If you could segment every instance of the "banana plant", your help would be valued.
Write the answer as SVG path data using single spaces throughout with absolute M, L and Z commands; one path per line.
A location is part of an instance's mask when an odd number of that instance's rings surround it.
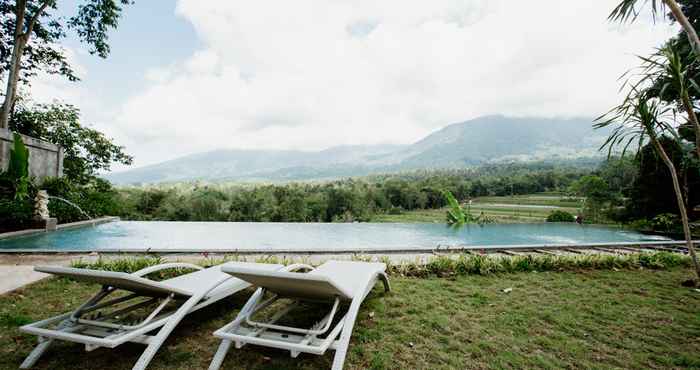
M 20 135 L 14 132 L 14 140 L 13 147 L 10 152 L 10 158 L 8 170 L 8 174 L 13 181 L 14 185 L 14 198 L 18 200 L 22 200 L 29 196 L 29 151 L 24 144 Z
M 469 218 L 469 213 L 464 210 L 460 205 L 458 201 L 450 191 L 443 191 L 443 195 L 446 199 L 448 204 L 447 217 L 447 224 L 456 224 L 458 225 L 467 223 Z

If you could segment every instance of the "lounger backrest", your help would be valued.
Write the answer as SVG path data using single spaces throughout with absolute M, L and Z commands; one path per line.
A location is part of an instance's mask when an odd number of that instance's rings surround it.
M 222 271 L 248 282 L 255 286 L 261 287 L 285 297 L 293 297 L 320 300 L 331 300 L 338 297 L 344 300 L 351 300 L 353 297 L 353 292 L 338 286 L 329 277 L 322 275 L 316 275 L 308 273 L 303 273 L 255 270 L 238 267 L 234 267 L 224 266 Z
M 86 282 L 110 286 L 117 288 L 152 297 L 160 297 L 167 296 L 174 292 L 176 296 L 184 297 L 188 297 L 193 294 L 188 291 L 147 279 L 120 272 L 62 267 L 50 266 L 36 266 L 36 271 L 55 275 Z

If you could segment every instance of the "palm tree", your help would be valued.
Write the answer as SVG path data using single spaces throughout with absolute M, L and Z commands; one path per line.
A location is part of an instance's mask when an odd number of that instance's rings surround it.
M 681 216 L 686 243 L 699 279 L 700 268 L 692 241 L 686 206 L 675 166 L 659 141 L 660 136 L 669 135 L 675 139 L 680 140 L 677 133 L 676 110 L 662 99 L 666 93 L 674 94 L 672 100 L 682 106 L 695 133 L 695 150 L 700 159 L 700 125 L 688 90 L 695 89 L 700 93 L 700 88 L 690 76 L 689 66 L 684 64 L 677 52 L 669 44 L 650 58 L 641 58 L 643 62 L 639 72 L 625 83 L 631 89 L 623 103 L 598 119 L 595 127 L 604 127 L 617 122 L 618 126 L 613 131 L 603 147 L 608 146 L 610 150 L 620 144 L 625 144 L 625 149 L 636 140 L 640 149 L 647 137 L 657 153 L 662 159 L 671 174 L 678 205 Z M 681 25 L 687 36 L 693 53 L 692 64 L 700 55 L 700 40 L 696 31 L 684 13 L 676 0 L 622 0 L 613 10 L 609 16 L 610 21 L 624 22 L 636 20 L 641 6 L 651 3 L 653 17 L 669 8 L 672 16 Z M 655 86 L 656 81 L 669 81 L 661 86 Z
M 675 139 L 679 140 L 676 130 L 676 115 L 674 109 L 657 97 L 653 97 L 649 90 L 637 90 L 633 88 L 622 104 L 614 108 L 605 115 L 597 119 L 596 128 L 599 128 L 615 124 L 616 125 L 603 147 L 608 147 L 610 151 L 615 147 L 622 144 L 626 150 L 629 145 L 636 142 L 638 148 L 642 147 L 646 140 L 650 142 L 666 166 L 671 176 L 678 206 L 681 216 L 686 244 L 694 265 L 697 276 L 700 280 L 700 267 L 692 240 L 686 206 L 675 166 L 658 139 L 663 136 L 670 136 Z
M 690 22 L 683 12 L 677 1 L 673 0 L 622 0 L 614 9 L 609 16 L 610 21 L 617 21 L 621 22 L 634 21 L 639 14 L 640 5 L 644 5 L 651 3 L 653 16 L 656 17 L 659 12 L 664 12 L 666 6 L 670 9 L 671 13 L 674 18 L 682 27 L 686 33 L 693 51 L 695 55 L 700 55 L 700 40 L 696 31 L 692 26 Z
M 688 76 L 689 66 L 684 65 L 682 59 L 679 54 L 668 46 L 651 58 L 644 58 L 647 77 L 656 81 L 664 81 L 661 77 L 667 77 L 667 81 L 671 81 L 680 105 L 684 108 L 689 122 L 695 133 L 695 150 L 700 159 L 700 125 L 688 92 L 692 87 L 700 92 L 697 84 Z M 676 21 L 681 25 L 687 36 L 694 55 L 693 62 L 700 54 L 700 41 L 696 31 L 675 0 L 642 0 L 644 4 L 651 2 L 654 17 L 667 6 Z M 641 0 L 624 0 L 608 15 L 611 21 L 627 22 L 635 20 L 639 13 L 638 4 Z M 670 86 L 661 86 L 660 96 Z M 656 57 L 666 58 L 666 62 L 659 62 Z M 645 82 L 644 79 L 638 82 Z
M 695 61 L 691 65 L 685 64 L 683 59 L 673 47 L 673 43 L 668 44 L 649 57 L 640 57 L 642 64 L 637 68 L 638 72 L 633 74 L 625 83 L 629 85 L 631 93 L 636 93 L 643 86 L 648 86 L 647 93 L 666 101 L 675 101 L 685 111 L 688 120 L 695 133 L 695 148 L 698 158 L 700 158 L 700 125 L 690 95 L 691 90 L 700 94 L 700 87 L 689 74 L 693 67 L 697 68 Z

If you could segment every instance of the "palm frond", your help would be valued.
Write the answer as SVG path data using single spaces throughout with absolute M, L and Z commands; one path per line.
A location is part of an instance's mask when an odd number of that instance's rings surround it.
M 641 10 L 647 3 L 651 3 L 652 16 L 655 21 L 659 13 L 663 14 L 665 11 L 665 5 L 662 0 L 622 0 L 613 10 L 607 18 L 611 21 L 623 23 L 635 21 L 641 12 Z

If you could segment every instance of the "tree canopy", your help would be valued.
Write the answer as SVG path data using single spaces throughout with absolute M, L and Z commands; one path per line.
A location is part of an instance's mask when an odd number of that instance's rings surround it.
M 113 163 L 119 163 L 127 165 L 132 163 L 133 158 L 124 152 L 124 147 L 116 144 L 102 133 L 80 123 L 80 112 L 78 108 L 67 104 L 41 104 L 29 107 L 24 105 L 18 106 L 10 122 L 10 128 L 20 133 L 46 140 L 62 147 L 64 151 L 64 175 L 70 180 L 78 184 L 84 184 L 92 180 L 100 170 L 108 171 Z

